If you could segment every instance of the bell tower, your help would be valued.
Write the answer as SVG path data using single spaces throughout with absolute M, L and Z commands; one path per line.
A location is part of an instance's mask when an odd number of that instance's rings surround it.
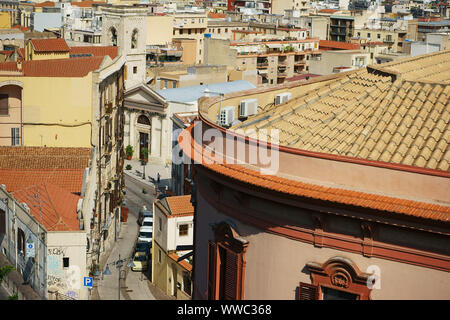
M 132 6 L 119 5 L 115 6 L 102 8 L 102 44 L 118 46 L 119 49 L 126 58 L 126 73 L 125 88 L 126 90 L 138 84 L 145 83 L 146 73 L 146 23 L 147 7 L 138 5 Z

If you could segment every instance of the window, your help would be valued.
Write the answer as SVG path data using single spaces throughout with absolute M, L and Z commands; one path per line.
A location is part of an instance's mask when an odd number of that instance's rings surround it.
M 4 211 L 0 209 L 0 234 L 6 234 L 6 216 L 5 211 Z
M 11 144 L 12 146 L 16 146 L 20 145 L 20 141 L 19 128 L 11 128 Z
M 346 292 L 344 291 L 334 289 L 325 287 L 321 287 L 322 295 L 322 299 L 325 300 L 358 300 L 359 296 L 355 294 Z
M 162 88 L 167 89 L 168 87 L 168 80 L 164 80 L 164 87 Z
M 69 266 L 69 258 L 67 257 L 63 257 L 63 268 L 68 268 Z
M 161 265 L 162 259 L 162 253 L 160 249 L 158 249 L 158 261 Z
M 23 230 L 19 228 L 18 227 L 17 238 L 17 249 L 18 253 L 22 252 L 22 253 L 25 257 L 25 234 Z
M 150 126 L 150 121 L 147 116 L 144 115 L 140 115 L 138 118 L 137 123 Z
M 137 68 L 135 65 L 133 68 L 133 73 L 136 74 L 137 72 Z
M 179 236 L 187 236 L 188 234 L 189 225 L 188 224 L 184 224 L 179 226 Z
M 138 42 L 137 43 L 138 39 L 138 30 L 136 29 L 134 29 L 132 33 L 131 42 L 131 49 L 133 49 L 137 48 Z
M 297 299 L 302 300 L 316 300 L 320 299 L 327 300 L 366 300 L 370 299 L 371 287 L 367 284 L 370 282 L 374 284 L 369 275 L 361 272 L 353 262 L 348 259 L 341 257 L 334 257 L 322 264 L 314 262 L 307 263 L 306 266 L 309 270 L 312 278 L 312 284 L 300 282 L 297 293 Z
M 369 33 L 368 32 L 367 36 L 370 40 L 371 34 L 372 33 Z
M 207 299 L 216 300 L 240 300 L 244 298 L 243 285 L 243 280 L 245 272 L 245 254 L 248 242 L 238 237 L 233 237 L 237 234 L 227 222 L 222 222 L 214 228 L 215 238 L 215 242 L 209 242 L 208 288 Z
M 191 278 L 189 273 L 185 271 L 183 271 L 183 289 L 186 294 L 191 295 Z
M 110 32 L 110 37 L 111 45 L 113 46 L 117 46 L 117 33 L 115 28 L 111 28 L 109 34 Z
M 0 115 L 9 115 L 9 111 L 8 96 L 7 94 L 0 94 Z
M 381 39 L 381 34 L 377 34 L 377 39 Z
M 159 231 L 162 231 L 162 220 L 160 216 L 158 219 L 159 229 Z

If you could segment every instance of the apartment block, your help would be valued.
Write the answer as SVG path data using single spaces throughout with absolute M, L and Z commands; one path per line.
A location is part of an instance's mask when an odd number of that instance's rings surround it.
M 202 64 L 204 60 L 204 34 L 206 33 L 207 25 L 207 14 L 203 12 L 201 13 L 175 12 L 173 15 L 174 18 L 173 23 L 173 34 L 172 39 L 192 39 L 196 40 L 197 48 L 196 47 L 195 63 Z
M 238 70 L 251 70 L 256 69 L 258 74 L 260 84 L 278 84 L 283 83 L 286 79 L 309 71 L 309 61 L 312 56 L 319 55 L 319 39 L 315 38 L 305 38 L 300 40 L 280 41 L 237 42 L 231 43 L 231 47 L 237 51 L 236 62 L 236 66 Z

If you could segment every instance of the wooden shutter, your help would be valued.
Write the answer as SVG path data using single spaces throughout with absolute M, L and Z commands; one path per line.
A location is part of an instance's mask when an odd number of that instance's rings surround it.
M 8 107 L 9 109 L 8 100 L 8 95 L 6 94 L 0 94 L 0 115 L 8 115 L 9 113 Z
M 306 283 L 300 282 L 299 287 L 297 300 L 318 300 L 319 298 L 319 290 L 318 286 Z
M 215 300 L 215 280 L 216 258 L 216 246 L 213 242 L 209 242 L 208 247 L 208 256 L 209 260 L 208 267 L 208 293 L 207 291 L 208 300 Z
M 225 267 L 224 291 L 224 297 L 223 295 L 224 300 L 237 300 L 238 280 L 238 273 L 239 269 L 238 262 L 238 254 L 230 250 L 226 250 Z

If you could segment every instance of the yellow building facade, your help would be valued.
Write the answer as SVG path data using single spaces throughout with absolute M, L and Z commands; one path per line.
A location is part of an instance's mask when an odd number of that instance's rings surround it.
M 12 25 L 11 24 L 11 17 L 9 12 L 0 12 L 0 29 L 11 29 Z

